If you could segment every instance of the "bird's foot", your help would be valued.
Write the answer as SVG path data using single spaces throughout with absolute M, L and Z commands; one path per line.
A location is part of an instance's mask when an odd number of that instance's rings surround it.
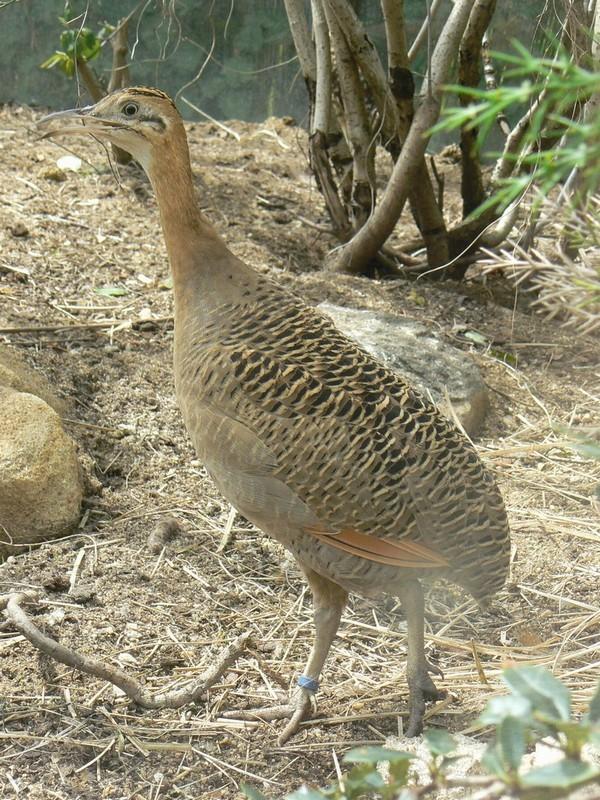
M 446 696 L 445 690 L 438 690 L 430 676 L 430 671 L 443 678 L 443 674 L 440 668 L 426 661 L 413 677 L 409 677 L 409 720 L 405 735 L 410 738 L 420 735 L 423 730 L 423 719 L 425 711 L 425 705 L 427 701 L 439 701 Z
M 301 722 L 312 713 L 314 701 L 314 694 L 303 688 L 298 688 L 294 692 L 287 703 L 266 707 L 241 711 L 233 711 L 223 714 L 224 718 L 251 721 L 260 720 L 266 722 L 270 722 L 281 719 L 289 719 L 278 739 L 278 744 L 283 746 L 298 730 Z

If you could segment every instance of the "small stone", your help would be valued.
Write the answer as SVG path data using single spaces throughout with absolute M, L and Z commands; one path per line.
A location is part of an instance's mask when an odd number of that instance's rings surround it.
M 41 582 L 42 587 L 49 593 L 66 591 L 69 586 L 69 580 L 67 574 L 57 571 L 55 572 L 48 572 L 42 575 Z
M 10 227 L 10 231 L 13 236 L 19 238 L 23 238 L 29 236 L 30 232 L 24 223 L 19 221 Z
M 69 594 L 70 599 L 77 604 L 83 605 L 94 599 L 95 595 L 95 590 L 93 586 L 89 584 L 80 584 L 75 586 Z
M 82 165 L 82 161 L 79 157 L 69 154 L 67 154 L 59 158 L 56 163 L 58 168 L 65 171 L 73 171 L 75 172 L 80 170 Z
M 57 166 L 49 166 L 41 169 L 38 173 L 38 177 L 48 180 L 56 182 L 64 182 L 67 178 L 67 173 L 62 169 Z
M 128 666 L 133 666 L 138 663 L 138 659 L 132 654 L 129 652 L 125 651 L 118 654 L 117 660 L 120 664 Z

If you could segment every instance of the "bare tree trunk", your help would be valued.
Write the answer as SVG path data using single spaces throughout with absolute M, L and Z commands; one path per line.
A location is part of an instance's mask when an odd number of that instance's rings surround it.
M 113 49 L 113 62 L 108 91 L 112 91 L 117 88 L 122 88 L 128 84 L 129 76 L 127 65 L 128 48 L 127 39 L 128 18 L 119 23 L 113 34 L 111 42 Z M 77 59 L 77 72 L 84 84 L 94 103 L 102 99 L 107 93 L 93 71 L 87 63 L 81 59 Z M 112 152 L 117 162 L 122 165 L 130 163 L 132 159 L 129 153 L 112 144 Z
M 329 155 L 330 135 L 332 112 L 332 98 L 333 86 L 330 41 L 327 23 L 320 0 L 312 0 L 311 4 L 312 10 L 316 57 L 315 61 L 316 67 L 315 98 L 309 142 L 310 164 L 330 215 L 336 237 L 341 241 L 348 241 L 352 231 L 344 205 L 338 193 Z
M 447 83 L 454 57 L 455 58 L 475 0 L 456 0 L 439 38 L 432 57 L 431 68 L 422 92 L 422 103 L 416 112 L 411 127 L 380 203 L 364 226 L 347 245 L 336 252 L 331 265 L 334 269 L 354 273 L 363 272 L 393 231 L 407 198 L 410 187 L 416 179 L 419 167 L 424 157 L 432 126 L 439 117 L 443 85 Z
M 129 51 L 128 42 L 128 25 L 129 19 L 125 18 L 119 22 L 115 30 L 112 35 L 111 42 L 113 57 L 111 73 L 108 89 L 109 93 L 117 89 L 126 87 L 130 82 L 128 63 L 128 55 Z M 132 159 L 131 154 L 113 144 L 112 150 L 117 162 L 122 165 L 128 164 Z
M 352 52 L 337 19 L 335 13 L 329 6 L 329 0 L 324 0 L 324 9 L 336 63 L 338 79 L 344 112 L 343 122 L 346 127 L 344 134 L 350 145 L 353 159 L 353 178 L 351 202 L 352 227 L 355 231 L 363 226 L 372 211 L 375 197 L 374 164 L 375 142 L 372 140 L 367 109 L 365 103 L 359 72 Z
M 491 56 L 489 48 L 489 42 L 486 31 L 482 38 L 481 50 L 482 56 L 484 80 L 486 89 L 493 92 L 497 87 L 496 71 Z M 510 134 L 511 130 L 510 124 L 505 113 L 502 111 L 498 113 L 496 120 L 501 132 L 505 138 Z
M 309 97 L 314 100 L 314 96 L 316 80 L 316 61 L 309 28 L 305 13 L 303 0 L 284 0 L 286 12 L 295 48 L 303 75 L 307 86 Z
M 108 87 L 109 93 L 117 89 L 130 85 L 130 80 L 128 64 L 128 55 L 129 51 L 128 42 L 128 26 L 129 20 L 127 19 L 120 20 L 112 36 L 111 41 L 113 56 L 111 75 Z
M 462 87 L 478 87 L 481 77 L 481 51 L 483 37 L 492 19 L 496 5 L 496 0 L 476 0 L 459 49 L 459 82 Z M 463 127 L 461 131 L 460 145 L 462 156 L 461 192 L 463 203 L 463 219 L 479 207 L 485 198 L 485 194 L 477 145 L 478 129 Z M 468 106 L 472 101 L 467 96 L 460 94 L 461 105 Z
M 329 26 L 331 31 L 332 19 L 336 22 L 343 34 L 355 62 L 360 69 L 370 91 L 379 115 L 379 121 L 384 139 L 391 139 L 397 136 L 399 122 L 398 121 L 395 101 L 387 82 L 384 69 L 374 46 L 348 0 L 323 0 Z
M 398 139 L 402 142 L 406 139 L 414 114 L 414 80 L 409 63 L 404 22 L 404 0 L 382 0 L 381 4 L 384 18 L 388 56 L 388 80 L 398 111 L 398 138 L 389 143 L 388 148 L 396 161 L 399 151 Z M 449 259 L 446 227 L 441 207 L 437 201 L 425 159 L 421 159 L 414 184 L 409 193 L 411 211 L 421 234 L 426 248 L 428 267 L 434 267 L 446 263 Z
M 77 57 L 76 65 L 77 69 L 76 72 L 83 82 L 93 102 L 96 103 L 106 95 L 106 93 L 97 77 L 87 63 L 87 62 Z
M 388 58 L 388 81 L 398 112 L 398 122 L 397 129 L 401 142 L 406 138 L 414 114 L 414 97 L 415 87 L 413 75 L 409 65 L 404 18 L 404 0 L 380 0 L 384 19 Z

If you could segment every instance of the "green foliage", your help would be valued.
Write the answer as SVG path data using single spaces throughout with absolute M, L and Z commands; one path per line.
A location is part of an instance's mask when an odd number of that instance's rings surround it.
M 69 4 L 67 1 L 63 15 L 57 19 L 66 27 L 60 34 L 60 45 L 61 49 L 56 51 L 39 66 L 44 69 L 51 69 L 57 66 L 67 77 L 73 77 L 76 72 L 77 61 L 86 63 L 97 57 L 101 51 L 103 43 L 114 30 L 113 26 L 106 24 L 96 33 L 86 27 L 71 27 L 73 15 Z
M 588 711 L 580 721 L 572 717 L 570 691 L 543 667 L 525 666 L 505 670 L 503 678 L 511 694 L 492 698 L 479 718 L 482 725 L 494 725 L 495 735 L 481 758 L 481 765 L 489 777 L 489 783 L 484 775 L 473 779 L 452 777 L 452 766 L 457 757 L 457 742 L 446 730 L 436 728 L 425 731 L 424 736 L 430 755 L 428 763 L 429 779 L 425 785 L 410 788 L 410 764 L 416 755 L 383 747 L 362 747 L 351 750 L 344 756 L 344 763 L 352 765 L 339 781 L 324 789 L 303 787 L 287 796 L 286 800 L 402 800 L 444 789 L 450 782 L 453 787 L 463 786 L 466 795 L 487 785 L 502 783 L 506 789 L 501 793 L 525 800 L 549 800 L 568 796 L 576 789 L 587 784 L 600 784 L 600 767 L 582 758 L 582 748 L 586 743 L 600 745 L 600 685 L 592 698 Z M 523 765 L 523 756 L 542 738 L 554 745 L 560 756 L 555 762 L 527 770 Z M 244 795 L 251 800 L 267 800 L 266 796 L 253 787 L 243 786 Z M 386 776 L 376 768 L 381 762 L 388 762 Z
M 561 426 L 557 426 L 557 430 L 564 435 L 570 440 L 572 448 L 578 452 L 585 458 L 587 458 L 600 461 L 600 427 L 596 427 L 585 430 L 579 430 L 572 428 Z
M 518 169 L 517 174 L 500 182 L 494 194 L 483 204 L 478 213 L 490 207 L 505 208 L 523 193 L 534 180 L 540 196 L 544 196 L 561 181 L 565 180 L 574 168 L 580 168 L 585 186 L 595 186 L 598 180 L 600 159 L 600 114 L 581 121 L 573 118 L 573 109 L 600 91 L 600 73 L 575 64 L 569 54 L 563 51 L 552 58 L 535 56 L 518 42 L 514 41 L 515 54 L 493 53 L 495 60 L 508 66 L 504 73 L 504 84 L 493 90 L 455 86 L 448 87 L 449 91 L 469 99 L 470 105 L 447 108 L 434 131 L 448 131 L 463 127 L 477 131 L 477 141 L 480 149 L 499 115 L 506 114 L 511 116 L 529 114 L 522 146 L 517 152 L 504 155 Z
M 446 756 L 456 750 L 456 741 L 445 729 L 429 729 L 424 732 L 424 737 L 430 751 L 433 756 Z

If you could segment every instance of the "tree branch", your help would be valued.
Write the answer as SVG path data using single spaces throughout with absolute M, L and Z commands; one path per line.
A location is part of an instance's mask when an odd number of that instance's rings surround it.
M 110 40 L 113 53 L 113 57 L 110 80 L 108 86 L 109 93 L 117 89 L 127 87 L 130 83 L 128 60 L 128 54 L 129 50 L 128 43 L 128 18 L 120 20 Z
M 303 0 L 284 0 L 284 3 L 291 33 L 303 76 L 306 82 L 312 82 L 313 86 L 316 82 L 316 62 L 315 53 L 306 16 L 304 12 L 304 4 Z
M 496 5 L 496 0 L 476 0 L 459 47 L 459 82 L 462 87 L 478 87 L 481 76 L 481 51 L 483 37 L 492 19 Z M 477 145 L 478 129 L 471 127 L 463 126 L 460 133 L 461 163 L 461 192 L 463 203 L 463 219 L 479 207 L 485 198 L 485 194 Z M 473 101 L 461 92 L 460 99 L 462 107 L 469 106 Z
M 84 655 L 61 644 L 40 631 L 21 607 L 22 603 L 33 600 L 32 593 L 13 593 L 0 596 L 0 607 L 11 624 L 39 650 L 57 661 L 82 672 L 104 680 L 118 687 L 132 700 L 142 707 L 150 709 L 177 708 L 199 700 L 206 691 L 218 681 L 228 668 L 250 644 L 250 633 L 246 632 L 238 637 L 222 651 L 219 657 L 215 659 L 213 665 L 197 679 L 179 688 L 166 692 L 151 694 L 136 680 L 119 668 L 111 666 L 96 658 Z
M 438 11 L 442 5 L 443 0 L 433 0 L 429 14 L 425 19 L 412 44 L 408 52 L 408 61 L 412 64 L 416 58 L 421 47 L 427 36 L 429 24 L 432 23 Z

